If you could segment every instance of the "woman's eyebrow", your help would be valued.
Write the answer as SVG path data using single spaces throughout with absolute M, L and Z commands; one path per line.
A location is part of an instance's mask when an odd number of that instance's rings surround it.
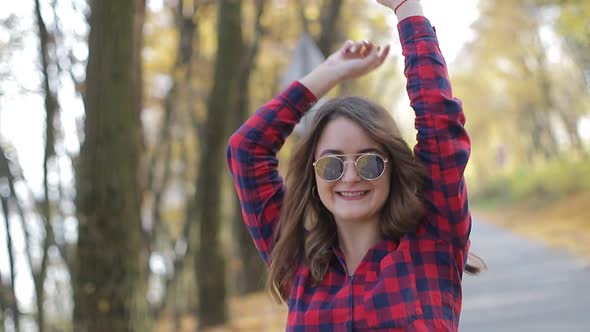
M 372 152 L 375 153 L 382 154 L 383 152 L 376 148 L 368 148 L 358 151 L 357 153 L 361 154 L 362 153 L 368 153 Z
M 323 150 L 320 154 L 320 156 L 326 155 L 328 154 L 333 155 L 337 155 L 344 154 L 343 151 L 339 150 L 329 149 L 325 149 L 327 150 Z
M 345 154 L 343 151 L 334 149 L 325 149 L 327 150 L 323 150 L 320 154 L 320 156 L 328 155 L 341 155 Z M 365 148 L 367 149 L 362 149 L 353 154 L 373 153 L 383 154 L 383 152 L 376 148 Z

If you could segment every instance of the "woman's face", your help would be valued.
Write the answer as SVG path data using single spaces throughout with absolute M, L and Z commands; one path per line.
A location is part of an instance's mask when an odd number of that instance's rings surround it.
M 372 223 L 378 223 L 381 209 L 382 209 L 388 196 L 390 188 L 390 169 L 389 163 L 385 163 L 385 170 L 382 176 L 375 180 L 366 180 L 359 176 L 355 170 L 354 163 L 356 156 L 346 156 L 345 161 L 347 162 L 344 173 L 339 180 L 331 182 L 327 181 L 315 174 L 318 193 L 323 204 L 333 215 L 337 223 L 345 222 Z M 351 120 L 344 117 L 339 117 L 330 121 L 326 126 L 320 137 L 315 154 L 315 160 L 325 155 L 343 155 L 364 153 L 368 152 L 377 154 L 387 159 L 384 149 L 366 133 L 364 129 Z

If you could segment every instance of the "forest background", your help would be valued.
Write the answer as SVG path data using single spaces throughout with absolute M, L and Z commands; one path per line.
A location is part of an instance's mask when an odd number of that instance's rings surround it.
M 245 118 L 320 58 L 333 52 L 346 39 L 368 39 L 397 46 L 396 20 L 373 1 L 331 0 L 30 0 L 3 4 L 0 20 L 0 331 L 186 331 L 198 329 L 283 330 L 286 309 L 275 305 L 263 291 L 265 268 L 245 229 L 225 163 L 226 140 Z M 471 200 L 477 220 L 493 222 L 590 259 L 590 129 L 590 0 L 453 0 L 441 5 L 432 0 L 423 0 L 426 13 L 437 27 L 442 49 L 448 59 L 455 95 L 463 101 L 474 151 L 467 172 Z M 406 96 L 399 47 L 385 66 L 368 77 L 342 85 L 330 95 L 355 94 L 370 97 L 391 109 L 410 145 L 415 143 L 412 113 Z M 291 139 L 280 153 L 285 166 L 293 143 Z M 451 24 L 466 21 L 467 28 Z M 464 15 L 456 12 L 469 7 Z

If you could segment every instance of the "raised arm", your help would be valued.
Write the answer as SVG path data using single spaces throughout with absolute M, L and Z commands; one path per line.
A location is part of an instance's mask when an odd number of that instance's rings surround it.
M 413 108 L 416 114 L 417 144 L 414 150 L 416 158 L 425 166 L 428 176 L 425 183 L 424 192 L 428 212 L 426 229 L 437 237 L 450 241 L 458 248 L 464 248 L 468 245 L 471 222 L 464 176 L 464 172 L 470 153 L 470 141 L 464 127 L 465 119 L 461 102 L 453 97 L 445 61 L 439 47 L 435 31 L 423 14 L 419 0 L 398 0 L 384 1 L 393 6 L 399 6 L 396 13 L 399 21 L 398 29 L 405 62 L 405 75 L 407 79 L 407 91 Z
M 322 96 L 342 81 L 361 76 L 382 64 L 388 53 L 389 47 L 379 50 L 372 43 L 347 41 L 341 48 L 299 82 L 295 82 L 289 87 L 262 107 L 239 128 L 230 138 L 227 151 L 228 167 L 232 175 L 241 205 L 243 218 L 259 252 L 267 264 L 272 247 L 274 232 L 279 220 L 284 192 L 283 180 L 279 174 L 277 154 L 287 138 L 306 111 L 315 103 L 316 99 Z
M 279 219 L 284 191 L 283 181 L 278 172 L 278 160 L 276 156 L 286 139 L 305 112 L 314 104 L 316 99 L 314 95 L 300 83 L 294 82 L 291 86 L 263 106 L 238 129 L 230 138 L 227 151 L 227 157 L 228 167 L 233 177 L 238 196 L 240 201 L 244 220 L 259 252 L 264 260 L 268 262 L 275 227 Z

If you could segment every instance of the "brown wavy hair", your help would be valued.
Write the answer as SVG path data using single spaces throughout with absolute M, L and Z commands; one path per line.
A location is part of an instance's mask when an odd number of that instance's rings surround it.
M 333 254 L 331 248 L 336 242 L 336 225 L 333 216 L 322 204 L 315 189 L 315 175 L 313 165 L 316 147 L 325 126 L 332 120 L 343 116 L 361 126 L 373 140 L 380 143 L 391 162 L 389 169 L 391 177 L 389 196 L 381 212 L 380 225 L 381 235 L 386 238 L 398 239 L 405 233 L 415 231 L 420 220 L 424 215 L 424 207 L 420 192 L 425 173 L 420 164 L 416 161 L 410 148 L 403 139 L 398 128 L 390 114 L 382 106 L 360 97 L 340 97 L 332 100 L 321 106 L 318 110 L 310 127 L 299 141 L 290 159 L 286 180 L 286 190 L 279 223 L 275 233 L 275 241 L 270 257 L 269 286 L 271 292 L 279 302 L 287 300 L 293 278 L 300 263 L 305 262 L 310 268 L 313 282 L 317 284 L 324 278 Z M 468 266 L 467 273 L 471 271 L 472 266 Z

